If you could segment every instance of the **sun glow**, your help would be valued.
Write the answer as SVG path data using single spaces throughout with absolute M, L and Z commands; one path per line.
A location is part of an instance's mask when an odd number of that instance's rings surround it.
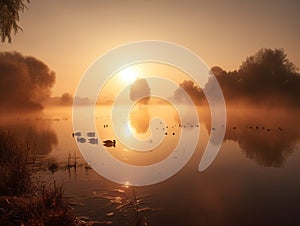
M 135 68 L 131 67 L 128 67 L 119 72 L 120 80 L 124 83 L 128 85 L 129 85 L 136 81 L 136 80 L 139 76 L 139 74 L 137 70 Z

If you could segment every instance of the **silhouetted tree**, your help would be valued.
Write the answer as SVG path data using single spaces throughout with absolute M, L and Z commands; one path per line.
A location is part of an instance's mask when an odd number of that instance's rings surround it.
M 132 85 L 131 83 L 130 90 L 130 98 L 132 101 L 136 101 L 141 98 L 143 99 L 138 102 L 141 104 L 147 104 L 150 99 L 151 94 L 151 90 L 148 83 L 146 79 L 137 79 Z
M 257 53 L 252 56 L 248 57 L 242 64 L 240 67 L 239 72 L 248 74 L 247 73 L 259 70 L 263 70 L 265 73 L 270 74 L 277 76 L 283 76 L 296 73 L 297 69 L 295 65 L 287 58 L 287 54 L 285 53 L 283 49 L 266 49 L 264 48 L 260 50 Z M 252 74 L 252 76 L 254 75 L 256 74 Z
M 1 0 L 0 3 L 0 25 L 1 41 L 5 43 L 6 37 L 9 43 L 11 42 L 11 33 L 13 32 L 16 34 L 18 31 L 23 29 L 18 25 L 19 18 L 20 20 L 19 13 L 21 10 L 22 12 L 27 8 L 26 5 L 26 1 L 28 4 L 31 0 Z
M 61 103 L 61 104 L 66 105 L 71 105 L 73 101 L 73 98 L 71 94 L 69 93 L 63 93 L 60 99 Z
M 213 76 L 219 77 L 226 76 L 227 74 L 227 72 L 220 67 L 219 66 L 215 66 L 211 68 L 211 72 L 215 75 Z
M 55 82 L 55 73 L 43 62 L 33 57 L 27 56 L 23 56 L 22 54 L 15 52 L 4 52 L 0 54 L 0 108 L 3 109 L 33 110 L 41 109 L 43 101 L 50 97 L 51 89 Z
M 254 97 L 254 101 L 265 97 L 265 99 L 270 99 L 271 96 L 285 96 L 290 100 L 299 97 L 299 92 L 300 78 L 295 65 L 287 58 L 287 54 L 281 49 L 262 49 L 252 56 L 247 58 L 240 67 L 238 72 L 242 80 L 241 84 L 241 89 L 245 91 L 244 95 L 248 95 Z
M 262 49 L 252 56 L 247 58 L 240 67 L 239 72 L 243 77 L 243 79 L 247 85 L 253 86 L 253 83 L 257 83 L 255 86 L 260 88 L 261 86 L 266 87 L 267 84 L 269 87 L 282 82 L 290 76 L 296 72 L 296 67 L 286 58 L 286 54 L 280 49 L 274 49 L 276 50 L 268 49 Z
M 221 68 L 216 66 L 215 66 L 211 68 L 211 70 L 215 76 L 219 83 L 222 90 L 224 96 L 226 100 L 236 99 L 240 97 L 242 93 L 241 86 L 240 88 L 241 79 L 240 75 L 236 72 L 238 71 L 227 72 Z
M 191 80 L 184 80 L 183 82 L 178 85 L 191 97 L 191 98 L 194 103 L 198 105 L 203 104 L 204 99 L 205 101 L 205 96 L 201 88 Z M 188 103 L 186 99 L 185 101 L 186 96 L 185 95 L 181 89 L 177 89 L 174 93 L 173 97 L 175 101 L 176 101 L 179 103 L 184 104 Z
M 231 71 L 227 72 L 219 67 L 213 67 L 211 70 L 216 77 L 222 89 L 226 102 L 244 100 L 257 104 L 267 103 L 268 104 L 278 104 L 300 106 L 299 100 L 300 98 L 300 77 L 294 64 L 287 58 L 287 54 L 281 49 L 261 49 L 255 54 L 249 57 L 243 62 L 238 71 Z M 205 86 L 209 86 L 209 83 Z

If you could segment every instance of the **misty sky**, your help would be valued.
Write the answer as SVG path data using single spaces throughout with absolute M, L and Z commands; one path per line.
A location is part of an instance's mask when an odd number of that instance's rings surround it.
M 74 92 L 80 78 L 88 67 L 95 59 L 116 46 L 129 42 L 148 39 L 164 40 L 177 43 L 190 49 L 199 55 L 210 67 L 217 65 L 227 70 L 237 69 L 244 59 L 263 47 L 274 48 L 284 48 L 290 60 L 300 67 L 300 1 L 294 0 L 281 1 L 277 0 L 271 1 L 264 0 L 242 1 L 235 0 L 223 1 L 199 1 L 157 0 L 145 1 L 137 0 L 133 1 L 119 0 L 91 0 L 87 1 L 79 0 L 32 0 L 28 7 L 29 9 L 22 14 L 20 24 L 24 31 L 13 37 L 12 44 L 0 44 L 1 51 L 11 51 L 16 50 L 26 55 L 33 55 L 48 64 L 50 68 L 56 72 L 56 84 L 53 90 L 53 95 L 60 95 L 64 92 Z

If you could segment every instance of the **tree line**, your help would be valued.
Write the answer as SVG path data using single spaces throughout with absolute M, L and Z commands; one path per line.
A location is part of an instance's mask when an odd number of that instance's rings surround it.
M 263 48 L 253 55 L 247 58 L 241 65 L 238 70 L 230 71 L 226 71 L 217 66 L 211 68 L 211 71 L 217 79 L 223 92 L 226 103 L 236 103 L 240 102 L 257 104 L 293 106 L 300 107 L 300 75 L 296 66 L 288 59 L 286 54 L 283 49 L 269 49 Z M 203 88 L 203 90 L 192 81 L 190 80 L 186 80 L 179 84 L 192 98 L 196 104 L 203 104 L 205 101 L 204 89 L 209 89 L 210 85 L 210 80 Z

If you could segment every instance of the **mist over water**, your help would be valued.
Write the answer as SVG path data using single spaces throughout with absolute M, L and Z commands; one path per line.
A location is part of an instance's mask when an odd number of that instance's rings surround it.
M 0 88 L 0 143 L 2 152 L 7 135 L 14 136 L 13 140 L 24 146 L 24 150 L 31 150 L 30 155 L 35 156 L 34 169 L 39 178 L 44 181 L 63 182 L 66 194 L 74 200 L 74 209 L 77 214 L 99 222 L 104 225 L 133 225 L 137 203 L 145 205 L 140 209 L 151 225 L 296 225 L 300 222 L 298 214 L 300 182 L 300 127 L 299 89 L 300 77 L 294 64 L 289 61 L 283 50 L 262 49 L 245 60 L 238 70 L 228 72 L 219 67 L 214 67 L 210 70 L 216 76 L 225 98 L 227 115 L 227 124 L 211 126 L 211 113 L 204 93 L 213 90 L 210 79 L 201 89 L 194 81 L 185 80 L 180 83 L 180 88 L 169 94 L 169 99 L 186 108 L 184 121 L 181 120 L 177 111 L 169 102 L 151 97 L 151 89 L 146 78 L 138 79 L 130 85 L 128 103 L 138 102 L 133 105 L 127 119 L 122 122 L 126 127 L 126 133 L 131 133 L 136 138 L 150 143 L 154 142 L 151 135 L 156 134 L 162 135 L 163 139 L 157 147 L 145 152 L 138 151 L 122 142 L 115 134 L 112 115 L 112 100 L 103 98 L 107 93 L 99 94 L 99 103 L 107 103 L 95 106 L 95 119 L 96 131 L 73 131 L 71 108 L 72 96 L 68 93 L 59 98 L 50 98 L 50 92 L 55 80 L 55 75 L 47 65 L 33 57 L 27 57 L 17 53 L 1 53 L 0 58 L 1 79 Z M 149 186 L 134 187 L 124 186 L 114 183 L 95 172 L 90 164 L 83 158 L 77 145 L 81 144 L 83 148 L 104 146 L 109 154 L 123 163 L 140 167 L 155 164 L 171 156 L 177 145 L 184 131 L 192 131 L 197 127 L 201 130 L 194 154 L 184 167 L 176 174 L 163 182 Z M 221 128 L 227 130 L 220 150 L 214 162 L 203 172 L 198 172 L 198 165 L 211 135 Z M 88 107 L 89 99 L 84 97 L 75 97 L 82 109 Z M 199 119 L 190 117 L 188 107 L 195 104 Z M 0 162 L 6 162 L 10 154 L 4 151 L 0 156 Z M 193 104 L 187 102 L 185 91 L 192 98 Z M 108 87 L 114 87 L 112 81 Z M 154 118 L 159 118 L 154 125 Z M 43 109 L 45 101 L 47 106 Z
M 300 144 L 299 111 L 285 108 L 258 108 L 254 105 L 242 105 L 238 107 L 228 106 L 227 111 L 228 115 L 225 138 L 219 154 L 211 166 L 204 172 L 198 172 L 197 167 L 208 139 L 209 134 L 214 131 L 210 124 L 210 113 L 208 108 L 198 106 L 200 133 L 199 142 L 192 158 L 182 170 L 170 179 L 161 183 L 144 187 L 136 187 L 135 192 L 151 210 L 144 213 L 153 225 L 161 225 L 165 224 L 180 225 L 184 224 L 191 225 L 251 225 L 263 222 L 268 219 L 276 225 L 280 225 L 297 220 L 298 216 L 296 212 L 298 192 L 300 188 L 299 177 Z M 130 195 L 130 190 L 105 179 L 86 166 L 76 145 L 77 140 L 72 136 L 71 109 L 67 108 L 48 108 L 42 114 L 12 117 L 8 120 L 1 120 L 1 128 L 14 130 L 16 135 L 29 140 L 36 145 L 36 154 L 43 156 L 42 161 L 45 167 L 43 175 L 44 179 L 52 177 L 57 181 L 64 181 L 66 193 L 82 204 L 74 207 L 78 214 L 88 216 L 92 219 L 111 221 L 113 225 L 118 225 L 118 219 L 126 220 L 122 217 L 122 213 L 113 209 L 114 204 L 110 204 L 116 194 L 111 191 L 115 189 L 122 189 Z M 128 123 L 137 136 L 146 136 L 151 122 L 149 118 L 158 115 L 164 119 L 168 127 L 162 128 L 167 134 L 164 141 L 158 149 L 147 153 L 139 153 L 124 146 L 114 136 L 111 125 L 110 110 L 109 106 L 97 106 L 96 116 L 95 120 L 101 141 L 108 139 L 116 139 L 116 147 L 110 147 L 106 150 L 119 160 L 130 164 L 139 165 L 152 164 L 165 158 L 171 153 L 177 141 L 181 130 L 188 129 L 188 125 L 181 127 L 175 110 L 172 114 L 165 110 L 169 107 L 165 105 L 156 106 L 150 104 L 146 107 L 136 106 L 131 113 Z M 79 157 L 76 171 L 64 168 L 68 161 L 72 162 L 75 155 Z M 58 170 L 53 173 L 48 170 L 47 166 L 50 160 L 59 164 Z M 107 200 L 99 198 L 104 190 L 112 195 Z M 254 208 L 261 213 L 256 215 L 251 214 Z M 114 216 L 105 216 L 112 211 Z M 282 217 L 289 214 L 289 219 Z M 275 199 L 277 204 L 273 204 Z

